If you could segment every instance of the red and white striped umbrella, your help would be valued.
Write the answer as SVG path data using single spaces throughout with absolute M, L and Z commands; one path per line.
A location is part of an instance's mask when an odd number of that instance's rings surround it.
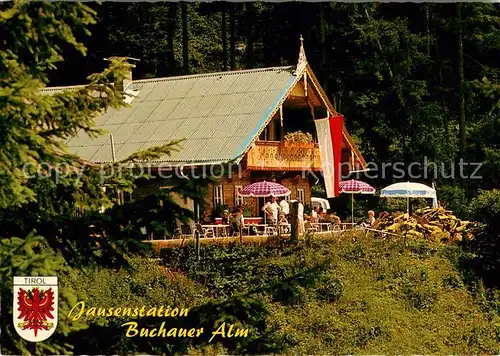
M 351 194 L 351 222 L 354 223 L 354 208 L 353 210 L 354 202 L 354 194 L 375 194 L 375 188 L 364 182 L 357 180 L 349 180 L 347 181 L 343 181 L 339 183 L 340 193 L 344 193 Z
M 239 196 L 244 197 L 268 197 L 272 196 L 277 197 L 286 196 L 290 195 L 291 191 L 286 187 L 280 184 L 273 182 L 262 181 L 248 185 L 239 192 Z
M 362 181 L 356 180 L 349 180 L 347 181 L 343 181 L 339 183 L 340 191 L 340 193 L 357 194 L 374 194 L 375 192 L 375 188 L 369 185 L 369 184 Z

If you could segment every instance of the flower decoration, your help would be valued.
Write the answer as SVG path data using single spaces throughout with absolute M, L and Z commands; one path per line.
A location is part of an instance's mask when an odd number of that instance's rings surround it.
M 292 142 L 309 143 L 313 142 L 313 138 L 311 134 L 309 133 L 305 133 L 301 131 L 295 131 L 297 132 L 293 132 L 286 134 L 284 138 L 285 142 Z

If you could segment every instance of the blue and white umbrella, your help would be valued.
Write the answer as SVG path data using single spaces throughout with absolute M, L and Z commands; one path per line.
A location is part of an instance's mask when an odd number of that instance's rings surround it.
M 433 206 L 437 202 L 437 198 L 435 189 L 428 186 L 420 183 L 410 182 L 400 182 L 388 186 L 382 189 L 380 196 L 383 197 L 393 198 L 394 197 L 407 198 L 407 210 L 409 214 L 409 202 L 410 198 L 433 198 Z

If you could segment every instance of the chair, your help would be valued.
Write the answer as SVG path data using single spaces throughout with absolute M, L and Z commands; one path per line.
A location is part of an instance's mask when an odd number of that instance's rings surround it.
M 264 235 L 268 235 L 269 236 L 273 235 L 277 235 L 277 231 L 275 227 L 273 226 L 266 226 L 264 230 Z
M 241 228 L 237 223 L 233 222 L 231 224 L 232 235 L 233 237 L 235 236 L 239 236 L 240 234 L 240 228 Z
M 291 225 L 288 223 L 282 223 L 279 225 L 280 233 L 282 234 L 286 234 L 291 232 Z
M 194 235 L 195 233 L 193 228 L 192 225 L 187 224 L 183 224 L 180 226 L 181 227 L 177 229 L 181 236 L 186 237 L 194 237 Z
M 318 232 L 318 228 L 317 226 L 313 226 L 311 222 L 310 221 L 306 221 L 304 225 L 306 233 L 307 232 Z
M 200 223 L 196 223 L 195 226 L 196 230 L 195 230 L 194 234 L 198 234 L 200 237 L 201 238 L 206 238 L 208 234 L 208 229 L 204 229 Z

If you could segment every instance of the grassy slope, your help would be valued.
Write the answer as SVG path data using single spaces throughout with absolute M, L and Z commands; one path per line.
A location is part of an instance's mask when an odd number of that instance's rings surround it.
M 364 236 L 344 235 L 327 240 L 311 239 L 296 247 L 231 246 L 227 247 L 203 246 L 201 252 L 202 260 L 197 264 L 193 247 L 168 250 L 164 260 L 169 272 L 146 263 L 140 263 L 139 272 L 130 273 L 124 270 L 119 272 L 101 271 L 81 279 L 77 286 L 91 304 L 117 306 L 129 303 L 155 305 L 161 304 L 199 306 L 210 300 L 222 301 L 229 297 L 250 295 L 262 302 L 269 312 L 266 326 L 256 326 L 261 336 L 242 346 L 227 343 L 222 346 L 229 352 L 268 353 L 272 351 L 291 354 L 304 353 L 364 354 L 397 353 L 452 353 L 457 354 L 500 353 L 497 337 L 500 331 L 498 314 L 482 310 L 462 282 L 460 272 L 455 269 L 449 257 L 458 255 L 458 248 L 413 241 L 407 248 L 399 241 L 379 240 Z M 208 353 L 224 350 L 221 345 L 201 345 L 196 343 L 171 349 L 190 354 L 201 347 Z M 250 310 L 241 321 L 246 327 L 254 316 Z M 136 350 L 146 352 L 145 346 L 136 345 Z M 160 351 L 165 342 L 159 342 L 156 350 Z
M 358 353 L 369 354 L 392 353 L 498 353 L 500 349 L 495 338 L 495 329 L 487 316 L 479 309 L 461 281 L 460 275 L 444 255 L 447 248 L 437 245 L 432 247 L 426 243 L 413 243 L 406 249 L 398 242 L 374 240 L 370 237 L 353 240 L 349 236 L 340 241 L 316 244 L 305 252 L 306 259 L 315 260 L 331 256 L 332 264 L 328 273 L 339 279 L 343 286 L 342 296 L 335 302 L 323 302 L 312 298 L 301 306 L 287 307 L 275 302 L 271 304 L 273 320 L 282 332 L 293 335 L 297 343 L 289 352 L 318 353 L 332 352 L 341 354 Z M 281 261 L 286 264 L 292 261 Z

